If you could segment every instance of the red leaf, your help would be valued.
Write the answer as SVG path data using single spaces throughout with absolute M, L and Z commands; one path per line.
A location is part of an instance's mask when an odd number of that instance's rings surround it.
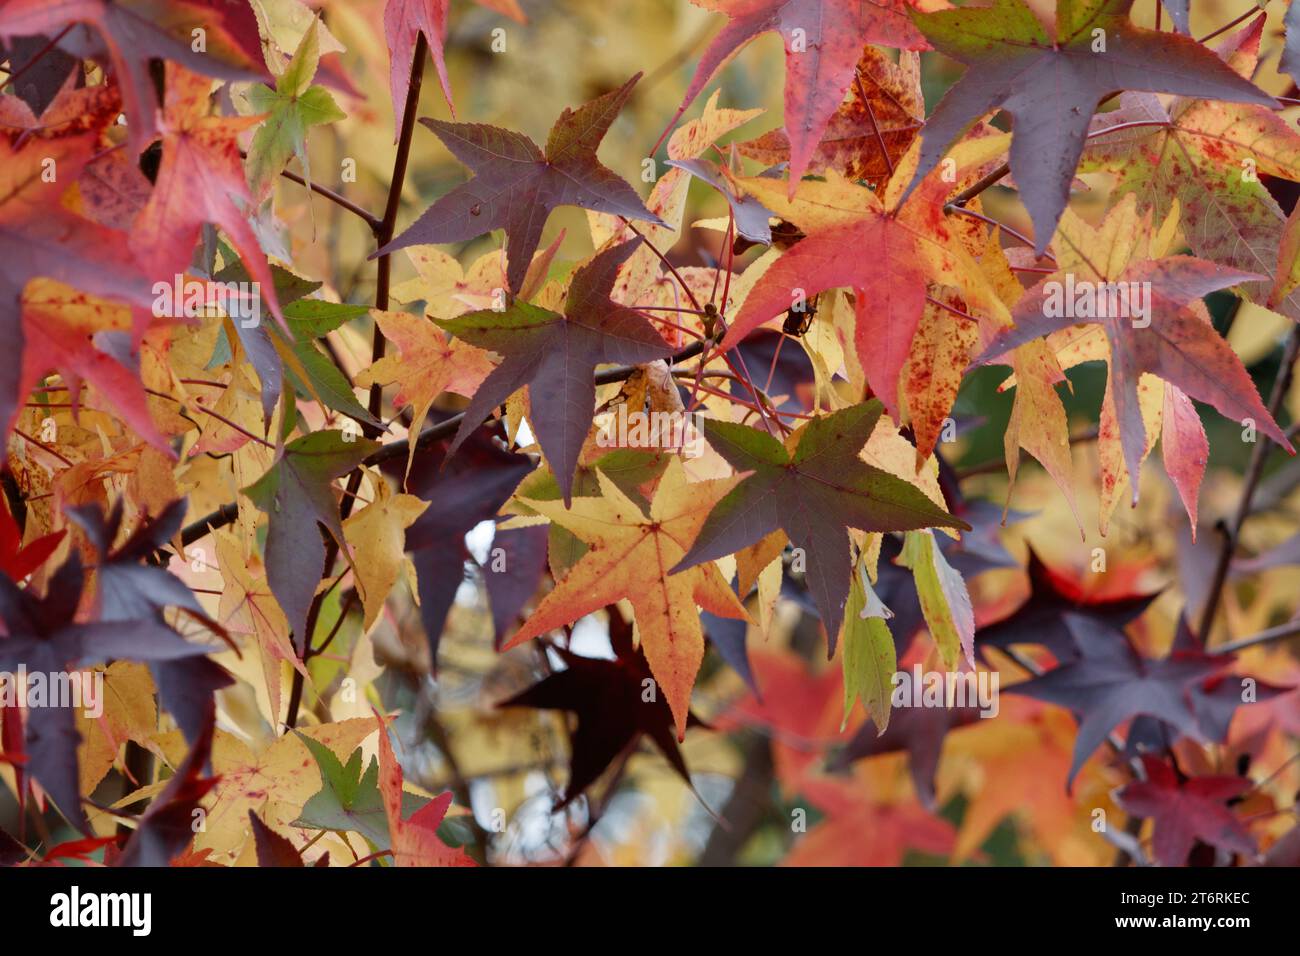
M 157 134 L 156 99 L 149 71 L 151 59 L 169 60 L 211 77 L 232 81 L 265 78 L 260 56 L 251 59 L 238 38 L 247 34 L 246 18 L 218 8 L 218 3 L 225 7 L 227 0 L 170 0 L 167 4 L 167 29 L 155 21 L 159 12 L 137 4 L 107 0 L 8 0 L 0 20 L 0 36 L 56 35 L 68 24 L 88 23 L 106 44 L 108 65 L 121 87 L 133 155 L 141 152 Z M 190 38 L 194 29 L 202 29 L 213 52 L 193 50 Z M 231 29 L 227 29 L 226 16 L 231 15 Z
M 1150 755 L 1143 757 L 1147 780 L 1129 783 L 1116 795 L 1122 808 L 1135 816 L 1154 819 L 1153 854 L 1160 865 L 1175 866 L 1184 864 L 1198 839 L 1208 844 L 1231 852 L 1254 855 L 1255 843 L 1241 822 L 1224 804 L 1252 788 L 1248 778 L 1233 776 L 1207 776 L 1182 780 L 1169 765 Z
M 830 120 L 843 99 L 864 46 L 871 43 L 916 50 L 929 48 L 927 43 L 908 17 L 912 4 L 906 0 L 693 0 L 697 5 L 728 14 L 730 20 L 705 51 L 670 128 L 674 125 L 722 65 L 748 42 L 765 32 L 778 31 L 786 49 L 785 126 L 790 146 L 790 195 L 794 192 Z
M 66 533 L 63 529 L 43 536 L 25 546 L 21 545 L 22 533 L 12 515 L 5 508 L 0 508 L 0 569 L 15 582 L 20 582 L 45 562 L 53 554 Z
M 236 136 L 261 121 L 261 117 L 217 117 L 209 114 L 209 80 L 169 61 L 166 74 L 166 99 L 161 122 L 163 156 L 152 194 L 135 223 L 130 245 L 152 281 L 172 284 L 176 275 L 185 273 L 202 226 L 209 223 L 224 229 L 274 314 L 285 327 L 269 264 L 246 217 L 253 207 Z
M 449 0 L 388 0 L 383 15 L 385 37 L 390 51 L 390 86 L 396 127 L 400 127 L 408 92 L 418 35 L 423 33 L 428 44 L 446 101 L 453 117 L 455 112 L 443 49 L 446 30 Z M 395 129 L 394 142 L 399 130 Z

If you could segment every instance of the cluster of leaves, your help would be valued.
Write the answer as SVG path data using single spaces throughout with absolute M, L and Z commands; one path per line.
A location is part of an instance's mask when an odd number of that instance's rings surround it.
M 1300 321 L 1300 143 L 1289 97 L 1268 94 L 1259 68 L 1267 15 L 1244 15 L 1197 41 L 1186 2 L 1135 14 L 1132 0 L 949 6 L 944 0 L 698 0 L 727 21 L 694 60 L 677 113 L 643 161 L 633 113 L 650 111 L 642 75 L 584 80 L 597 94 L 560 112 L 546 138 L 457 118 L 459 53 L 510 72 L 510 42 L 549 16 L 512 0 L 83 0 L 0 0 L 0 324 L 16 355 L 0 386 L 6 452 L 0 525 L 0 789 L 0 861 L 18 864 L 435 866 L 648 858 L 649 835 L 631 850 L 592 834 L 632 781 L 686 817 L 725 797 L 716 837 L 688 851 L 704 862 L 731 862 L 749 844 L 790 864 L 897 864 L 920 857 L 1099 863 L 1106 853 L 1163 864 L 1288 860 L 1300 664 L 1282 643 L 1295 635 L 1294 540 L 1245 560 L 1236 553 L 1275 448 L 1294 453 L 1286 420 Z M 784 128 L 738 133 L 764 111 L 694 104 L 752 39 L 772 31 L 784 42 Z M 103 687 L 97 714 L 67 700 L 33 699 L 19 674 L 72 674 Z M 1108 555 L 1106 537 L 1125 494 L 1164 554 Z M 413 183 L 444 148 L 463 170 L 399 232 Z M 1223 544 L 1196 534 L 1213 433 L 1222 469 Z M 912 671 L 993 686 L 992 701 L 898 694 Z M 1156 443 L 1186 519 L 1147 506 L 1165 493 L 1143 466 Z M 1095 444 L 1096 495 L 1077 496 L 1076 446 Z M 430 62 L 451 119 L 419 116 Z M 1300 70 L 1300 30 L 1289 7 L 1281 70 Z M 981 419 L 1002 434 L 1004 464 L 979 459 Z M 597 156 L 617 124 L 633 151 L 609 166 Z M 1274 380 L 1266 403 L 1241 355 L 1249 346 Z M 1050 518 L 1009 511 L 1017 478 Z M 691 755 L 731 767 L 722 791 Z M 1023 449 L 1056 486 L 1018 474 Z M 722 214 L 687 225 L 691 197 Z M 996 835 L 1008 819 L 1024 839 L 1007 851 Z M 1270 493 L 1280 506 L 1291 490 L 1282 465 Z

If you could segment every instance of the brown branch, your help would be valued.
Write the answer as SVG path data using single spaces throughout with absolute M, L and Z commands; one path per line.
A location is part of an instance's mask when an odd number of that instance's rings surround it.
M 382 224 L 382 220 L 357 204 L 338 193 L 318 183 L 308 181 L 303 177 L 286 169 L 280 174 L 285 178 L 307 188 L 340 207 L 352 213 L 364 221 L 373 233 L 377 233 Z
M 727 825 L 714 826 L 697 861 L 698 866 L 713 867 L 734 865 L 737 857 L 752 837 L 772 814 L 771 789 L 775 772 L 771 744 L 768 737 L 755 733 L 747 743 L 742 754 L 743 770 L 719 816 Z
M 381 249 L 392 240 L 407 169 L 428 46 L 422 32 L 417 39 L 399 132 L 397 150 L 384 216 L 376 232 L 376 241 Z M 297 650 L 303 661 L 311 656 L 312 638 L 325 596 L 319 593 L 311 603 Z M 375 307 L 381 310 L 388 309 L 391 278 L 391 255 L 378 256 Z M 303 692 L 304 678 L 302 670 L 294 670 L 285 726 L 292 728 L 296 725 Z M 355 468 L 349 477 L 340 510 L 340 519 L 345 520 L 350 516 L 364 472 Z M 382 410 L 382 385 L 376 381 L 369 387 L 368 410 L 373 418 L 378 419 Z M 327 573 L 332 570 L 341 550 L 339 542 L 331 534 L 327 537 L 324 567 Z M 372 338 L 372 364 L 384 356 L 387 342 L 377 321 Z M 363 421 L 362 428 L 368 438 L 376 438 L 383 430 Z
M 1258 6 L 1253 8 L 1244 13 L 1212 32 L 1198 39 L 1197 43 L 1204 43 L 1230 30 L 1239 24 L 1258 14 L 1264 13 Z
M 981 463 L 956 470 L 955 475 L 958 481 L 977 476 L 997 472 L 1005 466 L 1005 459 L 993 459 Z M 1094 441 L 1098 438 L 1099 430 L 1094 426 L 1069 436 L 1069 443 L 1072 445 Z
M 968 202 L 1005 178 L 1010 172 L 1009 163 L 1004 163 L 969 187 L 955 195 L 945 206 L 945 212 L 951 207 L 963 207 Z
M 1227 580 L 1229 568 L 1237 546 L 1242 528 L 1250 513 L 1255 493 L 1258 487 L 1271 446 L 1270 442 L 1260 441 L 1253 451 L 1236 511 L 1230 523 L 1220 522 L 1222 542 L 1197 631 L 1202 642 L 1208 647 L 1210 634 Z M 1269 416 L 1275 418 L 1289 390 L 1297 357 L 1300 353 L 1300 329 L 1293 328 L 1289 336 L 1278 375 L 1273 387 L 1268 407 Z
M 338 206 L 354 214 L 364 222 L 373 234 L 377 233 L 382 224 L 382 220 L 357 204 L 338 193 L 318 183 L 308 181 L 303 177 L 285 168 L 281 172 L 281 176 L 314 192 Z M 240 155 L 242 159 L 247 159 L 247 152 L 240 149 Z

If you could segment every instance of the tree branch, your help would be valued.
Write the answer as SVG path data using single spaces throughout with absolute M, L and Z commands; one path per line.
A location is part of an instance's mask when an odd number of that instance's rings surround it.
M 384 216 L 375 233 L 379 248 L 384 248 L 392 239 L 407 169 L 428 46 L 425 36 L 420 32 L 415 46 L 406 100 L 400 122 L 397 151 Z M 391 255 L 385 254 L 378 257 L 375 302 L 376 309 L 388 309 L 391 278 Z M 311 603 L 297 651 L 304 661 L 310 657 L 312 638 L 324 599 L 324 594 L 318 594 Z M 305 680 L 301 671 L 295 668 L 286 718 L 286 726 L 291 729 L 296 725 Z M 340 519 L 344 521 L 350 516 L 364 472 L 356 468 L 350 475 L 340 510 Z M 368 399 L 368 410 L 373 418 L 378 419 L 382 410 L 382 386 L 378 381 L 371 383 Z M 386 341 L 377 321 L 373 328 L 371 365 L 385 355 Z M 325 570 L 331 572 L 340 552 L 340 543 L 330 534 L 326 543 Z M 368 438 L 374 438 L 383 433 L 377 426 L 362 422 L 362 427 Z
M 1269 441 L 1260 441 L 1253 450 L 1238 505 L 1230 524 L 1220 523 L 1223 538 L 1197 631 L 1202 642 L 1208 648 L 1210 634 L 1227 579 L 1228 571 L 1238 543 L 1241 530 L 1250 512 L 1254 496 L 1259 484 L 1267 458 L 1272 446 Z M 1270 397 L 1268 412 L 1275 419 L 1290 387 L 1297 357 L 1300 353 L 1300 329 L 1293 328 L 1288 339 L 1281 365 Z

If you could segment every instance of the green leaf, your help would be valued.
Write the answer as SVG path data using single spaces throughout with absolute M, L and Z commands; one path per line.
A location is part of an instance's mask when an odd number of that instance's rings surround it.
M 255 86 L 248 94 L 248 101 L 255 112 L 269 114 L 257 131 L 248 152 L 247 169 L 251 191 L 259 202 L 268 194 L 275 179 L 293 157 L 297 157 L 302 166 L 304 178 L 310 183 L 310 172 L 305 142 L 309 128 L 343 119 L 345 115 L 324 87 L 310 85 L 320 59 L 317 23 L 313 21 L 300 43 L 286 70 L 277 80 L 275 89 L 264 85 Z
M 329 408 L 342 413 L 357 421 L 383 428 L 382 423 L 369 412 L 357 399 L 350 383 L 329 357 L 320 352 L 309 339 L 301 339 L 292 345 L 293 352 L 299 359 L 309 381 L 304 383 L 292 369 L 286 367 L 285 374 L 297 393 L 305 398 L 316 397 Z
M 371 309 L 367 306 L 350 304 L 335 303 L 319 299 L 302 299 L 284 305 L 283 312 L 296 339 L 319 338 L 340 327 L 349 321 L 367 315 Z
M 846 607 L 843 635 L 844 653 L 842 664 L 844 680 L 844 700 L 842 730 L 846 724 L 854 702 L 860 699 L 880 734 L 887 729 L 891 710 L 892 680 L 897 667 L 895 643 L 885 620 L 888 612 L 865 580 L 861 567 L 852 585 Z
M 704 430 L 710 444 L 743 478 L 712 510 L 688 552 L 670 573 L 736 553 L 780 528 L 806 558 L 806 584 L 820 615 L 833 654 L 853 576 L 847 528 L 868 532 L 912 530 L 933 527 L 970 528 L 911 484 L 863 461 L 860 454 L 880 419 L 882 403 L 874 399 L 811 420 L 789 440 L 799 442 L 792 453 L 766 431 L 714 419 L 706 420 Z
M 313 754 L 321 774 L 321 789 L 308 800 L 292 825 L 336 832 L 354 831 L 360 834 L 377 850 L 388 849 L 391 842 L 383 799 L 378 787 L 379 764 L 374 758 L 362 774 L 362 749 L 354 750 L 345 766 L 328 747 L 299 733 L 300 738 Z M 403 792 L 403 817 L 407 818 L 428 802 L 427 798 Z

